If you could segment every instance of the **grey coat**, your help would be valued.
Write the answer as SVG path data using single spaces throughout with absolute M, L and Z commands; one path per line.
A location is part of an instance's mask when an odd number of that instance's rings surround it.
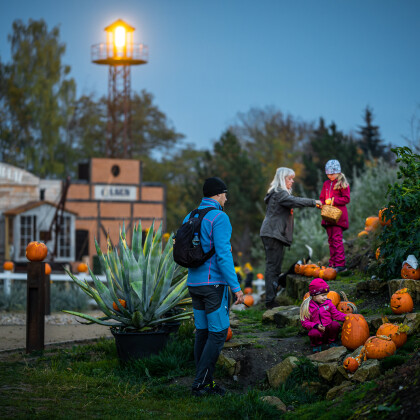
M 291 245 L 293 237 L 293 227 L 294 223 L 293 218 L 293 208 L 310 207 L 316 207 L 316 199 L 301 198 L 290 195 L 286 190 L 281 190 L 278 192 L 272 192 L 266 195 L 264 199 L 267 206 L 266 215 L 261 227 L 260 236 L 271 237 L 279 240 L 287 246 Z

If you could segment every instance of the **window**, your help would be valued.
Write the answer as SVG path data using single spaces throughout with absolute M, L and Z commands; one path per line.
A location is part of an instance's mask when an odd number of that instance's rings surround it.
M 20 250 L 19 254 L 24 257 L 26 253 L 26 248 L 29 242 L 36 240 L 36 215 L 30 215 L 28 216 L 20 216 Z
M 61 220 L 62 220 L 58 237 L 58 249 L 57 256 L 60 258 L 69 258 L 71 255 L 71 218 L 68 216 L 63 216 Z M 57 219 L 60 220 L 60 218 Z

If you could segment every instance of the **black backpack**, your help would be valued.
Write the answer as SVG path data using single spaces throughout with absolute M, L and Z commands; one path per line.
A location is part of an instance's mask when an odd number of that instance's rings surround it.
M 200 266 L 215 254 L 215 250 L 214 246 L 209 252 L 205 253 L 204 252 L 201 245 L 201 223 L 204 216 L 210 211 L 216 209 L 213 207 L 209 207 L 202 209 L 195 209 L 190 214 L 189 220 L 180 227 L 173 238 L 173 257 L 175 262 L 180 265 L 187 268 L 196 268 Z M 198 217 L 194 216 L 198 213 Z

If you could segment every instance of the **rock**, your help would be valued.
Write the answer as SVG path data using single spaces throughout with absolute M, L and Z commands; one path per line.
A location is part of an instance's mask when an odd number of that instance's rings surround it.
M 319 363 L 318 366 L 318 372 L 319 376 L 329 382 L 332 381 L 333 378 L 336 372 L 337 372 L 338 366 L 336 362 L 332 363 Z
M 368 292 L 369 293 L 375 294 L 386 293 L 387 291 L 387 286 L 388 288 L 387 282 L 378 280 L 379 279 L 371 279 L 369 280 L 360 282 L 356 284 L 356 292 L 357 296 L 363 295 L 364 294 Z
M 286 276 L 286 292 L 291 298 L 296 299 L 303 299 L 303 297 L 308 290 L 309 284 L 314 279 L 303 276 L 291 274 Z
M 374 359 L 365 360 L 352 376 L 352 380 L 359 382 L 363 382 L 371 380 L 377 378 L 380 374 L 380 364 L 378 360 Z
M 410 328 L 408 332 L 406 333 L 410 336 L 411 335 L 418 334 L 420 331 L 420 313 L 409 313 L 405 315 L 405 317 L 403 323 L 409 326 Z
M 337 362 L 346 354 L 347 350 L 344 346 L 340 346 L 338 347 L 333 347 L 327 350 L 317 353 L 311 355 L 307 357 L 310 360 L 314 362 L 325 363 Z
M 348 357 L 351 357 L 356 358 L 360 353 L 363 347 L 363 345 L 362 345 L 352 352 Z
M 296 306 L 292 306 L 285 310 L 279 311 L 274 314 L 274 320 L 276 324 L 279 328 L 290 326 L 297 326 L 295 327 L 301 326 L 300 317 L 300 307 Z
M 302 385 L 302 389 L 304 389 L 310 392 L 311 393 L 317 394 L 321 394 L 325 393 L 328 389 L 329 388 L 326 384 L 322 384 L 319 382 L 303 382 Z
M 292 371 L 296 367 L 296 363 L 299 362 L 297 358 L 293 356 L 289 356 L 284 360 L 267 371 L 267 375 L 268 381 L 271 387 L 277 387 L 281 384 L 285 382 Z
M 222 366 L 228 371 L 229 375 L 233 376 L 234 375 L 238 373 L 237 371 L 238 363 L 234 359 L 227 356 L 223 354 L 223 351 L 219 356 L 217 363 L 220 366 Z
M 371 335 L 376 335 L 376 332 L 379 327 L 383 324 L 381 315 L 373 315 L 369 316 L 366 316 L 365 318 L 368 324 Z M 398 324 L 403 322 L 405 317 L 405 314 L 398 315 L 394 314 L 395 315 L 388 315 L 386 316 L 390 323 L 394 323 Z
M 264 396 L 260 398 L 263 401 L 273 406 L 279 410 L 280 411 L 285 412 L 287 411 L 287 407 L 286 406 L 278 397 L 272 396 Z
M 349 381 L 346 381 L 341 384 L 332 388 L 327 392 L 326 396 L 326 400 L 332 400 L 342 395 L 346 392 L 353 388 L 353 384 Z
M 338 385 L 342 383 L 344 382 L 342 381 L 348 381 L 352 379 L 353 374 L 347 372 L 347 371 L 343 366 L 342 364 L 338 366 L 335 377 L 334 378 L 334 383 Z
M 390 297 L 398 290 L 403 288 L 407 288 L 412 298 L 414 303 L 420 303 L 420 280 L 404 279 L 394 279 L 387 282 L 388 286 L 389 296 Z
M 292 308 L 294 306 L 279 306 L 268 310 L 263 313 L 262 320 L 263 323 L 270 323 L 274 322 L 274 317 L 277 312 L 278 312 Z
M 240 321 L 237 319 L 230 319 L 230 327 L 232 328 L 236 328 L 240 325 Z

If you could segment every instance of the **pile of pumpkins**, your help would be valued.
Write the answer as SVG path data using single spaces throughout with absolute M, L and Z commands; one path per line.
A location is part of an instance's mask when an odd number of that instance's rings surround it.
M 381 359 L 393 355 L 397 349 L 404 345 L 407 340 L 407 332 L 409 328 L 407 325 L 389 323 L 387 319 L 383 317 L 383 323 L 378 329 L 375 336 L 369 337 L 369 327 L 364 317 L 359 314 L 349 314 L 343 324 L 341 339 L 343 345 L 349 350 L 354 350 L 363 345 L 361 352 L 355 358 L 351 357 L 347 357 L 343 363 L 344 368 L 350 373 L 354 373 L 365 359 Z M 413 301 L 407 289 L 402 289 L 395 292 L 391 298 L 391 308 L 394 313 L 399 314 L 407 313 L 413 311 Z
M 308 277 L 321 278 L 326 281 L 335 280 L 337 273 L 335 269 L 330 267 L 327 268 L 323 266 L 319 266 L 316 264 L 295 264 L 294 270 L 296 274 L 299 274 Z
M 365 227 L 363 231 L 359 232 L 358 237 L 360 237 L 367 236 L 370 232 L 374 232 L 378 229 L 380 225 L 385 226 L 389 226 L 391 223 L 391 219 L 386 219 L 384 213 L 387 208 L 382 208 L 384 209 L 379 210 L 378 216 L 371 216 L 365 219 Z

